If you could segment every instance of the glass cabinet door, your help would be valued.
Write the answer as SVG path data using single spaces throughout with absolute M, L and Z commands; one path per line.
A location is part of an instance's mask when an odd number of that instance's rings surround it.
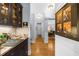
M 2 3 L 1 6 L 1 19 L 3 22 L 1 23 L 6 24 L 8 23 L 9 15 L 9 10 L 8 12 L 9 8 L 9 4 L 7 3 Z
M 71 21 L 67 22 L 64 22 L 63 25 L 63 29 L 64 33 L 69 34 L 71 33 Z
M 67 34 L 70 34 L 71 32 L 71 5 L 69 6 L 63 10 L 63 32 Z
M 57 23 L 62 23 L 62 11 L 59 11 L 57 14 Z
M 71 21 L 71 6 L 68 6 L 68 7 L 64 9 L 63 14 L 63 21 Z
M 17 23 L 20 28 L 22 25 L 22 7 L 19 3 L 17 7 L 18 9 L 18 22 Z
M 56 15 L 57 21 L 56 19 L 57 25 L 56 23 L 57 27 L 56 25 L 57 29 L 57 32 L 61 32 L 62 30 L 62 10 L 60 10 Z
M 18 23 L 16 23 L 18 18 L 16 17 L 18 16 L 17 13 L 17 4 L 15 3 L 13 4 L 12 5 L 12 21 L 13 25 L 17 26 L 15 25 Z

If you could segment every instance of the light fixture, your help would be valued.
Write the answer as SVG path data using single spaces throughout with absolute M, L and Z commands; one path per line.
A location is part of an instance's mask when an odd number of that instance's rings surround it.
M 48 9 L 50 12 L 53 8 L 53 5 L 48 5 Z

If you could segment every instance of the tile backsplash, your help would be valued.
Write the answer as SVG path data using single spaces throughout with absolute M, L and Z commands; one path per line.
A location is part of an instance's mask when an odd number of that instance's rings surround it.
M 0 26 L 0 33 L 12 33 L 14 31 L 12 27 L 10 26 Z
M 17 28 L 16 30 L 16 34 L 21 35 L 25 34 L 28 35 L 29 33 L 29 28 L 27 27 L 23 27 L 21 28 Z
M 0 26 L 0 34 L 3 33 L 13 33 L 17 35 L 21 35 L 22 36 L 24 34 L 28 35 L 29 31 L 28 27 L 16 28 L 14 28 L 10 26 Z

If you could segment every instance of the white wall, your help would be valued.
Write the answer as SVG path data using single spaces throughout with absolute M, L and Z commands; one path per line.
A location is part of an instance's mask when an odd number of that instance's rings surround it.
M 43 26 L 44 38 L 45 39 L 44 42 L 47 43 L 48 43 L 48 20 L 44 20 Z
M 72 40 L 58 35 L 55 35 L 55 50 L 56 48 L 55 52 L 56 56 L 79 56 L 79 42 L 77 41 Z M 56 2 L 55 7 L 56 11 L 54 12 L 56 12 L 66 3 L 59 3 L 57 4 Z
M 67 3 L 55 3 L 55 14 L 60 8 L 61 10 L 61 6 L 62 7 Z
M 30 3 L 21 3 L 23 7 L 22 16 L 23 16 L 22 21 L 24 22 L 28 22 L 30 18 Z

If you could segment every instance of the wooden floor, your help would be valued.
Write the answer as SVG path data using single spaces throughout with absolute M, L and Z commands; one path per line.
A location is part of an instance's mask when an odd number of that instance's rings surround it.
M 45 44 L 42 37 L 40 36 L 38 36 L 36 40 L 36 42 L 31 44 L 31 53 L 32 51 L 31 55 L 34 56 L 54 56 L 55 54 L 55 41 L 54 37 L 49 37 L 48 42 L 48 44 Z

